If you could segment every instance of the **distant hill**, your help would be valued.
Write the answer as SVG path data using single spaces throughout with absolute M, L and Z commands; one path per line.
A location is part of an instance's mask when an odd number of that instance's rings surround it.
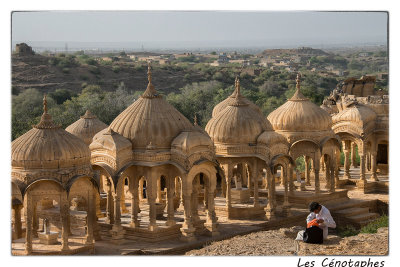
M 46 56 L 37 54 L 33 55 L 24 55 L 12 54 L 12 84 L 13 88 L 20 92 L 30 88 L 35 88 L 42 92 L 51 92 L 58 88 L 71 90 L 77 93 L 81 92 L 81 87 L 83 83 L 100 85 L 103 90 L 110 91 L 115 90 L 120 82 L 124 82 L 125 86 L 132 91 L 145 91 L 147 84 L 147 65 L 139 68 L 133 64 L 118 64 L 119 68 L 118 72 L 113 70 L 113 66 L 97 64 L 94 66 L 85 64 L 79 64 L 66 69 L 50 63 L 54 56 Z M 202 81 L 205 79 L 198 73 L 190 73 L 190 78 L 183 79 L 187 73 L 186 71 L 166 68 L 154 67 L 153 72 L 153 83 L 158 91 L 163 94 L 168 94 L 172 92 L 178 92 L 178 89 L 189 83 Z M 97 72 L 92 72 L 94 67 Z
M 301 48 L 291 49 L 268 49 L 264 50 L 261 54 L 258 55 L 265 56 L 276 56 L 289 55 L 310 56 L 325 56 L 332 55 L 320 49 L 314 49 L 310 47 L 299 47 Z

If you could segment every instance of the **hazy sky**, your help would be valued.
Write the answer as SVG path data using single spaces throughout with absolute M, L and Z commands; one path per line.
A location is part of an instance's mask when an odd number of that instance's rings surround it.
M 263 44 L 263 42 L 278 43 L 309 43 L 322 44 L 386 42 L 387 34 L 387 13 L 382 12 L 270 12 L 208 11 L 204 12 L 198 11 L 178 12 L 170 11 L 149 11 L 145 12 L 137 11 L 48 11 L 46 12 L 13 12 L 12 17 L 12 40 L 28 42 L 33 41 L 90 42 L 168 42 L 177 43 L 182 42 L 221 43 L 228 44 L 233 41 L 238 41 L 243 44 Z

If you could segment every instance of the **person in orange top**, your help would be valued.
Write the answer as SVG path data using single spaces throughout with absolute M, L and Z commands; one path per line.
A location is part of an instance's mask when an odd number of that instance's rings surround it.
M 323 231 L 323 235 L 324 239 L 326 239 L 328 235 L 328 227 L 332 228 L 336 228 L 336 224 L 329 211 L 325 206 L 321 205 L 317 202 L 311 202 L 309 206 L 310 212 L 311 212 L 308 216 L 306 220 L 307 222 L 307 227 L 308 229 L 308 224 L 312 222 L 314 220 L 316 220 L 317 226 L 321 228 Z

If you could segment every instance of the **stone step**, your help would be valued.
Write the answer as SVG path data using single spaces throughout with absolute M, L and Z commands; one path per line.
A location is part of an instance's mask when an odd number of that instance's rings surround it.
M 347 218 L 351 221 L 356 222 L 354 223 L 359 223 L 367 220 L 371 220 L 375 219 L 379 217 L 379 214 L 377 213 L 365 213 L 361 214 L 350 216 Z
M 358 225 L 360 228 L 374 221 L 375 221 L 376 218 L 372 218 L 374 219 L 370 219 L 364 220 L 359 222 Z
M 334 212 L 338 215 L 339 215 L 347 217 L 363 214 L 369 213 L 369 208 L 365 207 L 366 208 L 353 207 L 355 208 L 349 208 L 341 210 Z

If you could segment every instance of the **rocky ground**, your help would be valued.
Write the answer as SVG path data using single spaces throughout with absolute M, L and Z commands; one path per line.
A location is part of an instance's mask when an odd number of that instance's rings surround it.
M 376 234 L 360 234 L 356 236 L 341 238 L 334 235 L 330 235 L 328 240 L 321 245 L 309 244 L 301 242 L 297 252 L 296 245 L 294 240 L 300 228 L 296 226 L 289 229 L 272 230 L 253 233 L 243 236 L 239 236 L 226 240 L 214 242 L 200 249 L 187 252 L 186 255 L 220 256 L 238 255 L 247 256 L 252 255 L 256 256 L 281 255 L 349 255 L 388 255 L 388 227 L 380 228 Z

